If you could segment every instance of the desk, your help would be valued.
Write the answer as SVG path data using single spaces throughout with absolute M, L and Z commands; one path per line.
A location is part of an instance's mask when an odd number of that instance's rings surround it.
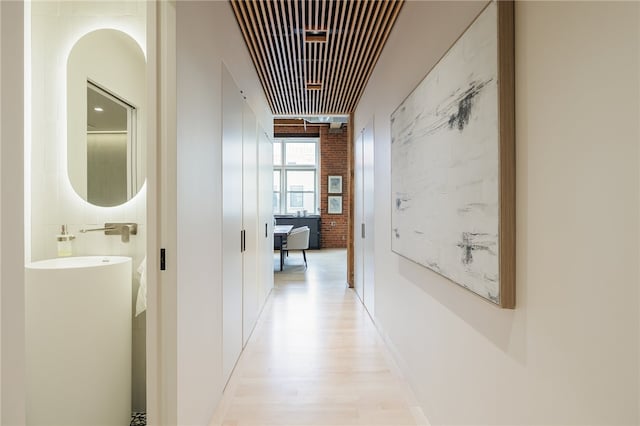
M 309 245 L 309 249 L 321 249 L 321 219 L 319 215 L 300 216 L 302 217 L 292 216 L 276 215 L 276 225 L 292 225 L 296 228 L 306 226 L 310 228 Z M 273 247 L 277 249 L 277 246 Z
M 284 250 L 282 249 L 283 239 L 290 233 L 293 228 L 293 225 L 276 225 L 273 232 L 274 234 L 274 238 L 280 238 L 280 271 L 284 270 L 283 269 L 284 259 Z

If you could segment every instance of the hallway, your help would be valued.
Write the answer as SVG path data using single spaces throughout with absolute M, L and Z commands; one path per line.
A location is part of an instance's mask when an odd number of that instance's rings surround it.
M 401 377 L 373 323 L 353 290 L 346 287 L 346 250 L 307 251 L 309 266 L 305 273 L 301 252 L 291 252 L 286 261 L 284 272 L 275 272 L 275 287 L 250 340 L 233 374 L 211 425 L 239 426 L 252 425 L 404 425 L 427 424 L 408 387 Z

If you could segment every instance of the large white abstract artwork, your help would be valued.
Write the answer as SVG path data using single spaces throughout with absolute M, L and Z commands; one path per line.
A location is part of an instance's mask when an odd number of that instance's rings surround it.
M 498 4 L 492 1 L 473 23 L 391 116 L 392 224 L 392 251 L 425 266 L 498 305 L 505 305 L 501 297 L 501 240 L 500 235 L 501 201 L 510 202 L 514 200 L 501 200 L 501 150 L 500 75 L 498 39 Z

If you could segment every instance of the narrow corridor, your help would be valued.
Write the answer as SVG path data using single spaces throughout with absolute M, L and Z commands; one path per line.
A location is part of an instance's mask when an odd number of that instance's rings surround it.
M 342 250 L 307 251 L 309 266 L 305 272 L 301 252 L 291 252 L 286 262 L 285 271 L 275 273 L 275 287 L 250 340 L 233 374 L 211 425 L 239 426 L 254 425 L 406 425 L 427 424 L 410 391 L 394 364 L 382 339 L 354 291 L 345 286 L 346 252 Z

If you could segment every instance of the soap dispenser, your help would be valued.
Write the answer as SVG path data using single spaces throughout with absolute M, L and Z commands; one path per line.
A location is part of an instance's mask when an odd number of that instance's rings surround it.
M 74 236 L 68 233 L 66 225 L 61 225 L 61 233 L 57 237 L 57 253 L 59 257 L 70 256 L 73 254 L 72 242 L 75 238 Z

